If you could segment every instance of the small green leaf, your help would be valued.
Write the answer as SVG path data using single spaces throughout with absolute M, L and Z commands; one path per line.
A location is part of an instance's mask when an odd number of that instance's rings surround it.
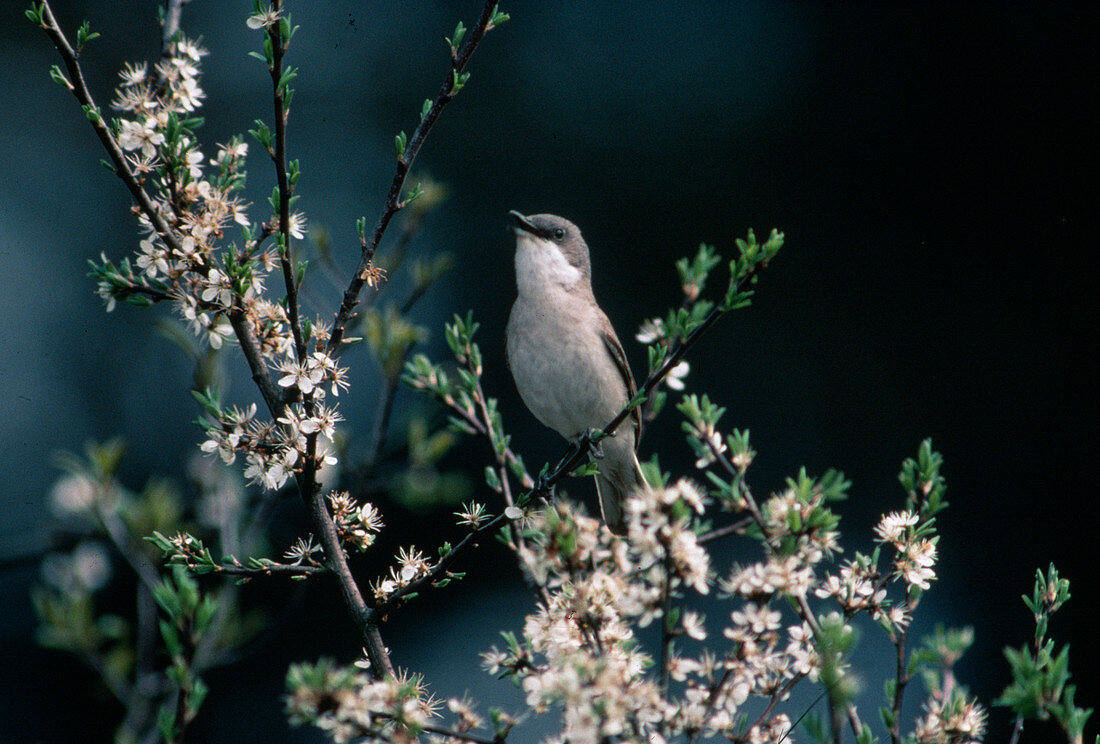
M 495 469 L 490 466 L 485 466 L 485 479 L 488 486 L 496 492 L 500 493 L 502 489 L 501 481 Z
M 73 87 L 58 65 L 55 64 L 50 67 L 49 73 L 52 81 L 72 91 Z
M 289 66 L 283 73 L 278 82 L 277 87 L 279 90 L 284 91 L 287 87 L 297 76 L 297 69 Z
M 458 49 L 461 45 L 466 33 L 466 28 L 461 20 L 459 21 L 451 38 L 445 38 L 453 56 L 457 53 Z
M 98 32 L 91 32 L 89 21 L 85 21 L 77 30 L 77 52 L 81 51 L 88 42 L 101 36 Z
M 452 85 L 451 94 L 456 94 L 461 91 L 468 81 L 470 76 L 470 72 L 459 73 L 457 70 L 452 72 Z
M 264 121 L 257 119 L 255 121 L 256 128 L 248 131 L 257 140 L 260 145 L 270 152 L 272 147 L 273 140 L 271 131 Z

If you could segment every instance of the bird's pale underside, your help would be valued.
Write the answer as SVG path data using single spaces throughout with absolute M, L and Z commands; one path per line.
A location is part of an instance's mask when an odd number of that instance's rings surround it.
M 516 242 L 515 260 L 518 294 L 509 319 L 506 334 L 508 362 L 521 398 L 535 417 L 567 439 L 575 440 L 589 431 L 602 428 L 616 416 L 636 391 L 623 349 L 606 315 L 598 306 L 592 293 L 588 248 L 575 224 L 554 215 L 524 216 L 514 212 Z M 645 486 L 635 452 L 641 422 L 638 410 L 601 444 L 596 482 L 603 519 L 611 530 L 621 534 L 625 531 L 623 507 L 628 495 Z

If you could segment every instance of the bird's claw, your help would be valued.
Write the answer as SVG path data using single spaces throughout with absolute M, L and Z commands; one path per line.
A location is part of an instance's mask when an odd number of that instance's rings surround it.
M 544 473 L 539 475 L 535 482 L 534 489 L 534 494 L 549 494 L 553 487 L 547 474 Z
M 586 449 L 588 454 L 591 458 L 596 460 L 603 459 L 604 455 L 602 449 L 601 443 L 593 438 L 601 430 L 590 428 L 583 433 L 577 440 L 577 446 Z

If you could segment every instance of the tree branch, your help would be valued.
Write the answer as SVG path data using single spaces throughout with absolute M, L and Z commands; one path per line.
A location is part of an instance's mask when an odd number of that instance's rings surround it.
M 456 76 L 461 73 L 489 28 L 497 4 L 495 0 L 486 0 L 479 21 L 470 31 L 464 44 L 454 55 L 445 80 L 429 109 L 424 115 L 408 141 L 404 151 L 398 158 L 396 169 L 383 210 L 368 241 L 363 245 L 359 262 L 350 283 L 344 293 L 342 302 L 335 316 L 332 332 L 327 347 L 329 355 L 339 355 L 346 327 L 358 302 L 358 298 L 366 281 L 370 264 L 393 217 L 406 205 L 400 198 L 409 170 L 421 147 L 443 109 L 455 96 L 454 84 Z
M 399 603 L 403 597 L 420 591 L 444 577 L 449 568 L 464 550 L 475 545 L 481 536 L 497 528 L 502 523 L 507 520 L 507 516 L 502 512 L 464 537 L 447 555 L 442 557 L 426 574 L 397 590 L 384 601 L 380 603 L 370 610 L 368 614 L 372 621 L 382 617 Z
M 264 400 L 268 410 L 276 420 L 284 415 L 285 404 L 282 392 L 276 384 L 264 359 L 260 345 L 251 325 L 251 321 L 242 305 L 239 298 L 234 298 L 234 304 L 227 314 L 228 319 L 238 339 L 240 347 L 251 372 L 252 377 Z
M 893 744 L 900 744 L 901 739 L 900 732 L 900 719 L 905 689 L 910 679 L 905 661 L 905 652 L 908 632 L 906 628 L 902 628 L 895 641 L 896 653 L 896 670 L 895 689 L 892 704 L 892 710 L 893 720 L 889 730 L 890 737 Z
M 162 24 L 162 57 L 166 55 L 167 50 L 176 35 L 179 31 L 182 11 L 182 7 L 190 2 L 190 0 L 167 0 L 165 6 Z
M 179 251 L 180 244 L 176 236 L 138 181 L 131 169 L 120 146 L 104 120 L 87 87 L 78 59 L 78 55 L 58 25 L 48 1 L 42 1 L 42 27 L 54 43 L 69 73 L 69 89 L 84 109 L 96 134 L 111 159 L 116 173 L 130 192 L 142 213 L 147 217 L 155 230 L 169 248 Z
M 298 302 L 298 290 L 292 256 L 289 209 L 293 186 L 289 182 L 286 157 L 287 120 L 289 113 L 285 98 L 288 83 L 283 84 L 282 78 L 284 73 L 282 61 L 289 44 L 289 39 L 282 38 L 281 23 L 272 23 L 265 30 L 272 46 L 272 62 L 269 69 L 272 82 L 275 135 L 275 149 L 269 152 L 275 167 L 279 193 L 278 216 L 278 233 L 280 237 L 279 256 L 286 292 L 288 318 L 295 344 L 296 356 L 299 363 L 304 363 L 307 351 L 302 333 Z M 272 0 L 272 12 L 280 14 L 282 10 L 282 0 Z
M 731 534 L 743 534 L 746 529 L 754 520 L 750 517 L 746 517 L 730 525 L 720 528 L 715 529 L 701 536 L 697 540 L 699 544 L 705 544 L 712 541 Z
M 302 493 L 325 554 L 336 577 L 346 604 L 357 626 L 363 635 L 372 675 L 379 679 L 387 675 L 394 676 L 394 669 L 378 627 L 378 617 L 374 610 L 368 607 L 351 572 L 338 534 L 327 508 L 324 496 L 315 488 L 311 491 Z M 315 474 L 315 466 L 308 459 L 302 471 L 307 474 L 299 475 L 299 487 L 305 477 L 312 483 Z

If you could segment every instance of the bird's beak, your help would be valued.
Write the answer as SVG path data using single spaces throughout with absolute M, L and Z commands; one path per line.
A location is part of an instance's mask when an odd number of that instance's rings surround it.
M 538 237 L 543 237 L 541 231 L 529 221 L 527 217 L 515 210 L 511 210 L 509 214 L 515 222 L 514 229 L 524 231 Z

